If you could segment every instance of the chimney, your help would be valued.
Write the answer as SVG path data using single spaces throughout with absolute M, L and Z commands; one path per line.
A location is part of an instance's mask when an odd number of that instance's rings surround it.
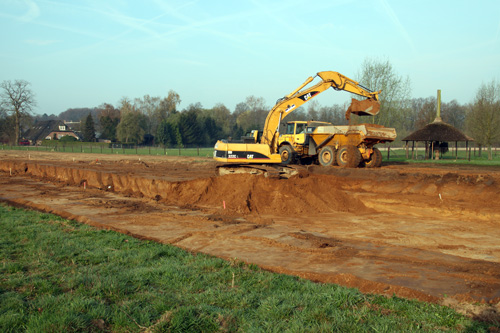
M 437 90 L 437 115 L 434 121 L 435 122 L 442 122 L 441 113 L 441 90 Z

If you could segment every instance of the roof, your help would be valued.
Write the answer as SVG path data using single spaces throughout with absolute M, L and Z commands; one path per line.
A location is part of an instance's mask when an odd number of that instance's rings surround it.
M 33 141 L 37 141 L 45 139 L 50 133 L 55 131 L 60 132 L 73 132 L 63 121 L 59 120 L 48 120 L 46 121 L 39 121 L 33 125 L 30 129 L 23 133 L 23 138 Z M 66 130 L 60 130 L 58 126 L 65 126 Z
M 435 120 L 435 121 L 412 133 L 406 137 L 401 140 L 404 141 L 437 141 L 441 142 L 464 141 L 473 141 L 474 139 L 464 134 L 459 130 L 452 126 L 438 119 Z

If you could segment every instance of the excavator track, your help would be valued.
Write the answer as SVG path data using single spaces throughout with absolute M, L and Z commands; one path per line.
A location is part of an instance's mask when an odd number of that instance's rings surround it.
M 278 179 L 287 179 L 293 176 L 299 175 L 297 176 L 303 177 L 308 174 L 307 168 L 303 166 L 295 165 L 281 165 L 263 164 L 259 165 L 245 164 L 224 164 L 216 167 L 218 176 L 222 176 L 230 174 L 247 174 L 262 175 L 267 178 Z

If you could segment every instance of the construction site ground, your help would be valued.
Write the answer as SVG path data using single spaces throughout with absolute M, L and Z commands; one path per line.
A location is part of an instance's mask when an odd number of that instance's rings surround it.
M 344 169 L 337 167 L 310 166 L 307 171 L 288 179 L 270 179 L 263 176 L 244 174 L 216 176 L 214 160 L 208 158 L 52 153 L 21 151 L 0 151 L 0 197 L 3 202 L 52 213 L 102 228 L 112 229 L 138 237 L 170 244 L 195 252 L 201 252 L 227 259 L 252 263 L 271 271 L 299 276 L 310 280 L 358 288 L 364 292 L 436 302 L 451 300 L 458 302 L 500 304 L 500 167 L 488 167 L 453 165 L 385 163 L 378 169 Z

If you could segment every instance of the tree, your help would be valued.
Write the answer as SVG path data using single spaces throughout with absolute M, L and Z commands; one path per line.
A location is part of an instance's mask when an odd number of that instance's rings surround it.
M 425 99 L 420 99 L 421 102 L 419 110 L 417 112 L 416 121 L 415 125 L 417 130 L 434 121 L 437 115 L 437 98 L 433 97 L 429 97 Z
M 210 117 L 215 121 L 215 125 L 220 127 L 220 132 L 216 134 L 218 135 L 217 140 L 228 136 L 231 132 L 233 121 L 232 123 L 233 118 L 229 109 L 222 103 L 218 103 L 211 109 L 207 110 L 206 117 Z
M 34 94 L 31 90 L 29 82 L 23 80 L 7 81 L 2 82 L 0 86 L 1 90 L 0 95 L 0 108 L 14 116 L 14 120 L 15 144 L 18 145 L 20 137 L 20 130 L 22 118 L 29 117 L 33 109 L 36 105 Z
M 180 103 L 181 101 L 180 97 L 175 91 L 171 90 L 168 92 L 168 96 L 161 100 L 160 103 L 158 110 L 157 118 L 160 122 L 163 120 L 165 120 L 175 113 L 177 113 L 177 107 Z
M 116 129 L 120 121 L 120 110 L 116 109 L 111 105 L 105 103 L 98 108 L 100 108 L 99 119 L 101 127 L 101 131 L 100 138 L 104 139 L 108 139 L 112 141 L 116 141 Z
M 235 113 L 236 117 L 236 123 L 246 132 L 256 129 L 263 129 L 265 121 L 270 109 L 265 106 L 264 100 L 262 97 L 258 98 L 254 96 L 248 96 L 244 103 L 239 103 L 236 107 Z
M 0 141 L 1 143 L 14 142 L 15 131 L 14 130 L 15 126 L 15 122 L 14 115 L 13 115 L 8 116 L 5 112 L 0 112 Z
M 166 120 L 162 120 L 158 127 L 156 141 L 164 146 L 173 146 L 177 141 L 177 126 Z
M 177 125 L 182 141 L 179 146 L 198 145 L 202 143 L 204 135 L 203 131 L 203 127 L 200 125 L 197 112 L 201 105 L 190 105 L 189 110 L 181 113 L 178 119 Z
M 492 144 L 500 142 L 500 84 L 494 80 L 487 84 L 482 84 L 478 90 L 473 104 L 471 105 L 466 118 L 466 124 L 467 130 L 479 145 L 488 147 L 488 158 L 492 160 L 492 152 L 491 148 Z
M 144 135 L 146 134 L 146 118 L 141 112 L 137 111 L 128 98 L 123 98 L 120 102 L 120 106 L 121 118 L 120 122 L 117 127 L 117 137 L 121 142 L 130 143 L 142 143 L 144 139 Z
M 135 99 L 134 104 L 135 108 L 146 116 L 146 133 L 153 134 L 151 133 L 156 133 L 157 127 L 159 123 L 158 115 L 159 113 L 160 101 L 161 101 L 160 97 L 152 97 L 149 95 L 144 95 L 143 99 L 137 98 Z
M 117 137 L 121 142 L 130 143 L 142 143 L 144 139 L 144 135 L 146 134 L 146 117 L 138 111 L 131 111 L 133 112 L 128 112 L 123 115 L 120 122 L 117 127 Z
M 94 122 L 92 115 L 91 116 L 90 112 L 86 118 L 83 133 L 83 140 L 86 142 L 95 142 L 96 138 Z
M 460 104 L 455 100 L 450 101 L 452 102 L 442 104 L 441 111 L 443 121 L 451 125 L 460 130 L 465 130 L 465 125 L 466 107 Z
M 392 65 L 388 60 L 383 61 L 379 61 L 371 59 L 366 59 L 362 65 L 358 80 L 361 84 L 375 91 L 382 90 L 380 96 L 381 107 L 379 115 L 374 117 L 373 122 L 387 126 L 394 127 L 407 128 L 414 125 L 408 122 L 405 114 L 410 110 L 409 106 L 409 102 L 411 90 L 411 83 L 409 77 L 405 78 L 397 74 Z

